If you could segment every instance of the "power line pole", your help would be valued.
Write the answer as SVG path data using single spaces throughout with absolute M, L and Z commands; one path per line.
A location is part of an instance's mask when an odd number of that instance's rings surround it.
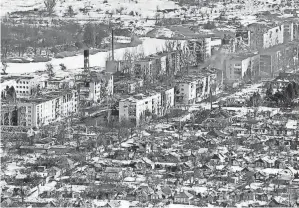
M 21 191 L 22 201 L 22 205 L 24 202 L 24 196 L 23 185 L 24 181 L 22 181 L 21 186 Z
M 212 90 L 210 85 L 210 104 L 211 112 L 213 110 L 212 103 Z

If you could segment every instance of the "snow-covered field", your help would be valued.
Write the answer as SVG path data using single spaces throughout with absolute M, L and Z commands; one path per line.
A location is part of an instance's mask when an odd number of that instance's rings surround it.
M 104 0 L 90 0 L 80 1 L 68 0 L 64 0 L 64 2 L 59 5 L 57 10 L 59 15 L 64 13 L 66 8 L 71 5 L 74 8 L 75 12 L 79 12 L 79 8 L 83 8 L 85 6 L 92 7 L 90 14 L 90 16 L 94 17 L 100 14 L 104 14 L 108 12 L 110 13 L 117 14 L 117 9 L 118 11 L 122 10 L 121 15 L 128 15 L 133 12 L 137 16 L 144 17 L 142 18 L 150 17 L 154 17 L 155 13 L 157 9 L 172 9 L 180 7 L 174 3 L 176 2 L 165 0 L 150 0 L 150 4 L 148 0 L 107 0 L 106 4 Z M 86 16 L 87 15 L 81 14 L 78 18 Z
M 132 13 L 133 12 L 135 16 L 144 18 L 149 17 L 153 17 L 158 9 L 174 9 L 179 7 L 175 2 L 166 0 L 150 0 L 150 4 L 148 0 L 84 0 L 62 0 L 58 2 L 55 11 L 56 15 L 63 16 L 69 6 L 73 7 L 75 13 L 77 13 L 77 18 L 93 18 L 102 17 L 109 13 L 117 14 L 117 10 L 118 11 L 122 10 L 121 15 L 128 15 L 133 16 Z M 44 1 L 40 0 L 1 0 L 1 15 L 4 15 L 9 12 L 31 10 L 36 8 L 39 9 L 44 9 Z M 84 8 L 88 8 L 89 10 L 88 14 L 84 14 L 78 10 Z
M 181 8 L 175 1 L 167 0 L 151 0 L 150 2 L 147 0 L 59 0 L 55 8 L 55 14 L 60 18 L 66 18 L 65 14 L 69 6 L 72 6 L 75 13 L 75 17 L 78 21 L 83 20 L 89 20 L 91 19 L 99 21 L 110 21 L 112 16 L 115 18 L 120 18 L 119 21 L 123 21 L 124 26 L 128 26 L 132 23 L 136 26 L 144 27 L 149 25 L 153 26 L 155 22 L 148 21 L 144 21 L 148 18 L 154 18 L 161 15 L 166 18 L 173 17 L 182 17 L 185 15 L 193 15 L 205 14 L 210 20 L 219 16 L 221 11 L 226 10 L 226 14 L 231 18 L 238 17 L 242 19 L 241 22 L 245 23 L 251 23 L 255 21 L 253 14 L 259 11 L 265 11 L 269 9 L 269 5 L 260 2 L 258 3 L 254 0 L 245 1 L 245 5 L 242 5 L 243 7 L 236 9 L 241 4 L 236 4 L 232 3 L 226 6 L 220 3 L 216 4 L 213 8 L 207 7 L 195 8 L 191 7 L 187 11 L 181 10 Z M 31 10 L 35 9 L 42 10 L 45 8 L 44 1 L 40 0 L 1 0 L 1 16 L 2 16 L 10 12 Z M 166 9 L 170 9 L 174 10 L 163 14 L 157 12 L 157 10 L 164 10 Z M 86 9 L 86 13 L 82 13 L 82 9 Z
M 138 53 L 142 52 L 145 56 L 161 51 L 165 45 L 166 40 L 160 39 L 144 38 L 143 43 L 136 47 L 130 47 L 126 48 L 116 49 L 114 55 L 116 60 L 120 60 L 123 59 L 123 54 L 127 51 L 134 53 Z M 7 69 L 7 73 L 18 74 L 33 73 L 40 70 L 42 71 L 46 70 L 45 64 L 47 63 L 44 62 L 40 63 L 9 63 Z M 63 63 L 66 67 L 68 71 L 72 71 L 73 72 L 78 69 L 83 67 L 83 55 L 78 55 L 76 56 L 63 58 L 61 59 L 53 59 L 49 62 L 54 66 L 54 71 L 58 74 L 62 72 L 59 69 L 59 64 Z M 106 60 L 110 53 L 111 52 L 100 52 L 90 56 L 90 67 L 105 67 Z

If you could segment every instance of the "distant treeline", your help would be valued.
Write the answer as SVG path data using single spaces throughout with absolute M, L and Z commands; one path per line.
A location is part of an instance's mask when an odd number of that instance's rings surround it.
M 73 22 L 64 22 L 58 25 L 44 26 L 36 26 L 29 24 L 22 24 L 16 25 L 9 22 L 1 23 L 1 44 L 2 58 L 5 58 L 9 56 L 22 56 L 25 54 L 39 55 L 42 50 L 50 51 L 55 54 L 64 51 L 74 51 L 85 47 L 100 48 L 102 47 L 102 40 L 110 35 L 110 30 L 108 25 L 96 23 L 88 23 L 83 25 Z M 117 29 L 114 35 L 129 35 L 131 32 L 126 29 Z

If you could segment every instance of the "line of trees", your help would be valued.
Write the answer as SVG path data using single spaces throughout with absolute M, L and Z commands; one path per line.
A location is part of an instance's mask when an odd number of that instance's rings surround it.
M 1 23 L 1 49 L 5 58 L 10 53 L 16 53 L 20 56 L 29 50 L 37 56 L 38 49 L 51 49 L 55 52 L 54 46 L 63 45 L 67 46 L 72 44 L 80 40 L 79 33 L 80 29 L 80 25 L 73 23 L 69 23 L 66 25 L 62 25 L 55 27 L 35 27 L 27 24 L 21 25 L 13 25 L 9 24 Z
M 72 51 L 86 47 L 92 47 L 97 48 L 101 47 L 102 39 L 109 36 L 108 25 L 87 23 L 83 26 L 77 23 L 69 21 L 71 22 L 64 22 L 58 25 L 52 24 L 55 26 L 36 26 L 28 24 L 16 25 L 12 24 L 9 22 L 1 22 L 1 50 L 4 59 L 11 54 L 22 56 L 28 52 L 35 55 L 41 55 L 42 50 L 50 51 L 55 54 L 62 51 Z
M 290 82 L 283 90 L 273 93 L 273 89 L 272 85 L 270 85 L 266 92 L 266 100 L 274 102 L 278 105 L 279 104 L 281 104 L 290 105 L 293 99 L 297 98 L 299 95 L 299 84 L 295 82 Z
M 99 48 L 101 45 L 103 38 L 108 36 L 108 34 L 109 34 L 107 30 L 109 28 L 103 29 L 103 25 L 97 24 L 93 24 L 89 23 L 85 25 L 83 35 L 83 41 L 87 47 L 94 47 Z
M 1 99 L 5 100 L 9 102 L 14 102 L 12 103 L 16 102 L 16 91 L 14 87 L 12 86 L 10 87 L 6 86 L 5 91 L 6 92 L 2 91 L 1 94 Z

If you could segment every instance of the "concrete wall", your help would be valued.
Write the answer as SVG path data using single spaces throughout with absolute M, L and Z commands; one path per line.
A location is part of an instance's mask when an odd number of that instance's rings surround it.
M 276 45 L 281 44 L 284 42 L 284 26 L 282 25 L 269 29 L 266 33 L 263 34 L 263 48 L 268 48 Z

